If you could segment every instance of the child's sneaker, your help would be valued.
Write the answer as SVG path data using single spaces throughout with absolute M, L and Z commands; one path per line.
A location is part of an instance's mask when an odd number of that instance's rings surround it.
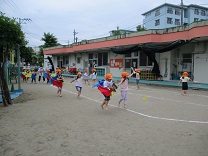
M 127 109 L 126 105 L 124 103 L 124 108 Z

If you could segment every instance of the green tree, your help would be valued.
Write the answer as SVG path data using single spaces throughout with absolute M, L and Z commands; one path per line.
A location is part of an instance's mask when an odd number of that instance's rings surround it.
M 27 62 L 30 62 L 31 64 L 32 59 L 33 54 L 34 56 L 34 49 L 33 51 L 32 47 L 28 47 L 22 46 L 20 48 L 21 54 L 20 52 L 20 57 L 24 59 L 26 63 Z
M 121 35 L 121 31 L 117 25 L 117 29 L 112 31 L 112 36 L 116 36 Z
M 8 106 L 8 104 L 12 104 L 11 98 L 6 79 L 4 69 L 7 64 L 6 64 L 9 54 L 12 49 L 14 49 L 17 44 L 21 45 L 24 44 L 24 35 L 21 29 L 20 24 L 13 19 L 10 18 L 5 16 L 4 15 L 1 11 L 0 14 L 0 85 L 2 94 L 2 98 L 4 106 Z
M 144 27 L 144 26 L 138 25 L 136 28 L 137 31 L 143 31 L 147 29 Z
M 44 45 L 39 46 L 40 50 L 40 51 L 38 55 L 38 59 L 40 64 L 43 64 L 44 60 L 43 48 L 47 48 L 56 46 L 60 45 L 57 40 L 57 39 L 53 34 L 49 33 L 44 33 L 43 38 L 42 36 L 41 41 L 44 41 Z
M 44 33 L 43 38 L 40 38 L 42 39 L 40 40 L 45 42 L 43 46 L 40 47 L 44 48 L 52 47 L 60 45 L 58 42 L 56 37 L 52 34 L 48 33 Z

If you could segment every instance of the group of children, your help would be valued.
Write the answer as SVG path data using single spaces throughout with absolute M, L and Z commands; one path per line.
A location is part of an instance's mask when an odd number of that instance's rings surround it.
M 119 108 L 122 101 L 123 101 L 124 106 L 122 107 L 127 108 L 127 100 L 128 88 L 129 78 L 136 74 L 136 79 L 137 89 L 139 89 L 140 71 L 140 69 L 133 69 L 132 67 L 132 71 L 133 71 L 130 75 L 129 73 L 124 71 L 124 72 L 121 73 L 121 81 L 116 85 L 119 86 L 120 86 L 120 92 L 121 90 L 120 97 L 118 102 L 118 106 Z M 104 96 L 104 100 L 101 105 L 101 107 L 103 110 L 105 105 L 105 110 L 108 110 L 108 105 L 110 98 L 111 94 L 108 93 L 111 92 L 115 90 L 115 84 L 112 79 L 112 74 L 109 73 L 105 75 L 104 81 L 102 87 L 98 88 L 100 91 Z M 184 72 L 180 79 L 179 83 L 179 85 L 182 80 L 182 91 L 183 91 L 182 95 L 186 96 L 187 95 L 186 91 L 188 90 L 188 81 L 193 81 L 188 77 L 188 73 L 186 72 Z M 82 88 L 82 74 L 83 73 L 79 72 L 77 73 L 77 77 L 73 80 L 70 82 L 76 81 L 75 87 L 78 92 L 78 98 L 80 97 Z M 85 85 L 87 81 L 89 85 L 89 83 L 88 79 L 86 79 L 87 74 L 85 70 L 84 77 L 85 83 Z M 108 91 L 103 91 L 103 89 L 105 89 Z M 95 78 L 94 82 L 96 80 Z
M 104 81 L 102 86 L 98 86 L 98 88 L 100 91 L 104 96 L 104 100 L 101 105 L 101 107 L 103 110 L 105 105 L 105 110 L 108 110 L 108 103 L 110 99 L 111 93 L 111 92 L 115 91 L 116 88 L 117 90 L 117 86 L 120 86 L 121 92 L 121 96 L 118 103 L 118 107 L 120 107 L 120 104 L 123 100 L 124 102 L 124 108 L 127 108 L 126 103 L 127 105 L 127 98 L 128 86 L 129 78 L 134 74 L 136 74 L 136 79 L 137 89 L 139 89 L 140 71 L 140 69 L 135 69 L 137 70 L 132 69 L 133 71 L 130 75 L 126 72 L 122 72 L 121 76 L 121 80 L 116 86 L 115 84 L 112 79 L 113 79 L 112 74 L 109 73 L 105 75 Z M 79 98 L 81 94 L 82 88 L 82 81 L 84 78 L 85 84 L 89 83 L 88 71 L 86 69 L 84 75 L 82 78 L 82 73 L 80 72 L 77 73 L 77 75 L 74 80 L 71 81 L 71 83 L 75 81 L 75 87 L 78 93 L 77 97 Z M 94 68 L 92 75 L 92 80 L 95 85 L 95 83 L 97 74 L 95 69 Z
M 40 67 L 37 72 L 36 70 L 35 72 L 35 69 L 30 70 L 30 68 L 25 68 L 22 70 L 21 77 L 21 78 L 24 80 L 22 81 L 27 83 L 31 77 L 31 83 L 35 82 L 34 83 L 36 84 L 37 83 L 36 80 L 37 74 L 38 76 L 38 81 L 40 82 L 42 78 L 44 83 L 45 79 L 44 73 L 45 71 L 43 67 L 41 65 Z M 49 75 L 50 71 L 51 70 L 46 70 L 46 74 L 47 74 Z M 47 76 L 46 75 L 47 80 L 47 84 L 49 81 L 49 76 Z

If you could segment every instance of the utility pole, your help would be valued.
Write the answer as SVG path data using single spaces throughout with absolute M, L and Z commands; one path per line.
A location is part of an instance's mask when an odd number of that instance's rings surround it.
M 17 44 L 16 49 L 17 54 L 17 58 L 18 72 L 18 90 L 21 90 L 21 85 L 20 80 L 21 82 L 20 75 L 20 46 L 21 45 Z M 20 17 L 19 19 L 19 23 L 20 25 L 23 24 L 27 24 L 25 23 L 31 21 L 31 19 L 27 18 L 21 19 Z
M 74 44 L 76 41 L 76 39 L 75 35 L 79 33 L 75 31 L 75 28 L 73 32 L 74 36 Z
M 181 26 L 183 26 L 183 0 L 181 0 Z

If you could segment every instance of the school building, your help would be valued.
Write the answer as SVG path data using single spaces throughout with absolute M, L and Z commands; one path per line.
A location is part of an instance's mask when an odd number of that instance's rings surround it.
M 208 20 L 204 21 L 198 21 L 187 25 L 156 30 L 149 30 L 124 34 L 117 36 L 112 36 L 83 41 L 69 45 L 58 46 L 44 49 L 44 67 L 47 69 L 51 61 L 56 69 L 57 65 L 62 68 L 66 68 L 65 73 L 73 74 L 77 71 L 84 71 L 84 69 L 88 69 L 90 71 L 96 67 L 98 75 L 103 76 L 107 73 L 112 73 L 114 77 L 120 77 L 122 71 L 131 72 L 131 67 L 141 69 L 141 79 L 154 80 L 175 80 L 179 78 L 184 71 L 189 72 L 189 76 L 197 82 L 200 83 L 208 83 Z

